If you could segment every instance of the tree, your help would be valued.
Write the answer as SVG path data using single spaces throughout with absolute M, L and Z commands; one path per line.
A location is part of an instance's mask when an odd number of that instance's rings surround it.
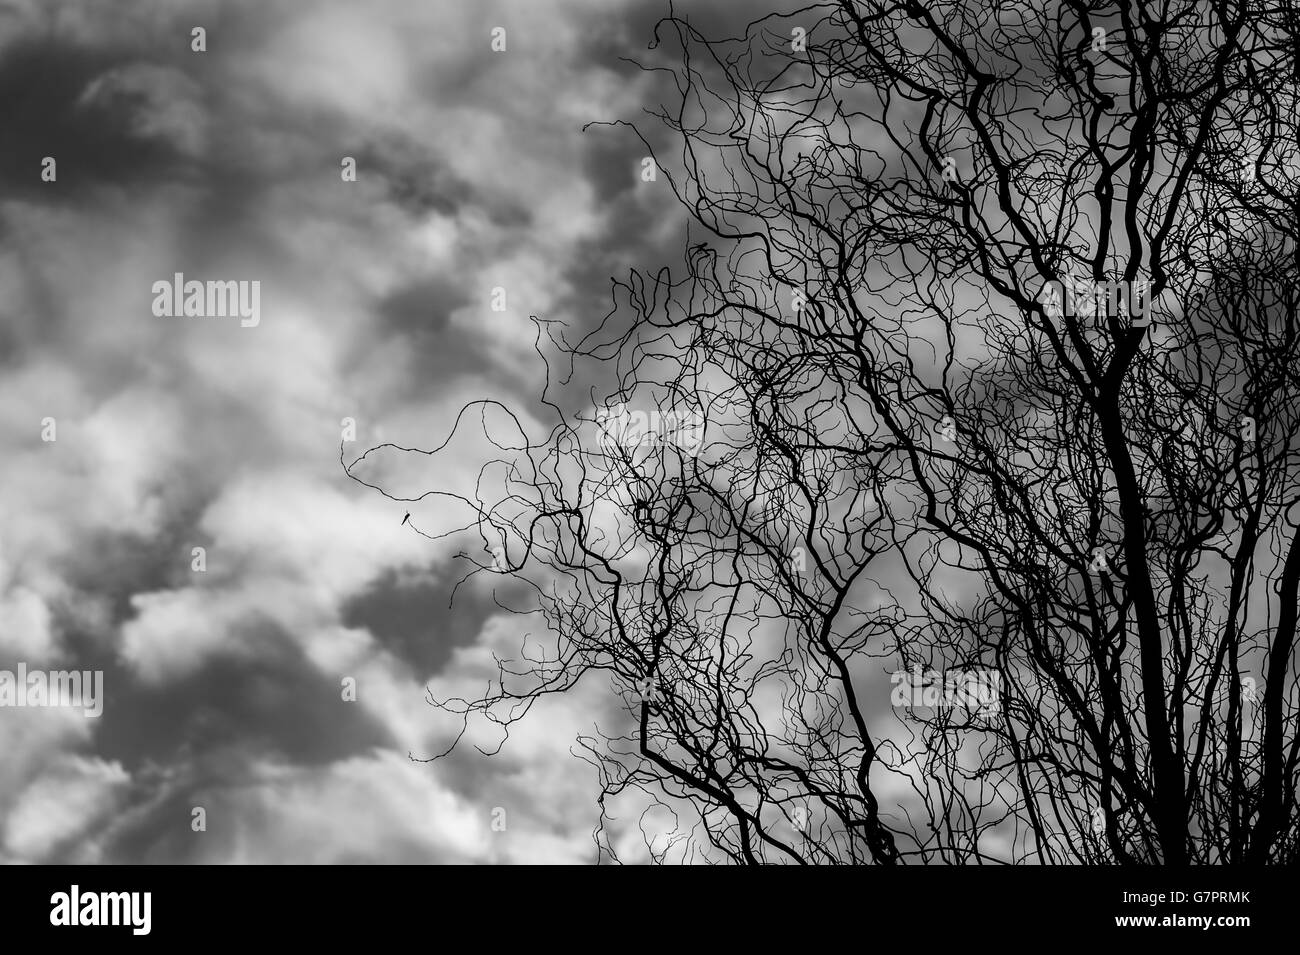
M 647 72 L 672 80 L 670 104 L 649 113 L 674 143 L 670 153 L 631 123 L 692 223 L 682 270 L 636 271 L 613 283 L 615 308 L 574 345 L 551 322 L 536 322 L 549 379 L 540 407 L 556 421 L 548 435 L 500 434 L 499 495 L 464 499 L 487 553 L 499 547 L 509 559 L 473 567 L 530 583 L 555 653 L 501 662 L 500 681 L 482 699 L 442 701 L 453 712 L 510 724 L 539 696 L 605 677 L 627 697 L 629 724 L 582 740 L 608 798 L 635 788 L 695 814 L 691 849 L 740 862 L 1276 863 L 1297 859 L 1296 786 L 1300 744 L 1295 648 L 1300 579 L 1300 468 L 1297 459 L 1297 55 L 1291 7 L 1239 2 L 884 3 L 838 0 L 754 20 L 738 38 L 708 38 L 673 12 L 657 25 Z M 600 398 L 574 403 L 577 384 L 612 380 Z

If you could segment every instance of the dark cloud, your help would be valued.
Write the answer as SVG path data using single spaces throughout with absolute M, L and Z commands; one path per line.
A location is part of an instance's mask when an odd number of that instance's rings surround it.
M 5 147 L 0 152 L 0 196 L 39 199 L 51 202 L 69 201 L 89 187 L 107 185 L 157 185 L 188 173 L 192 164 L 175 142 L 156 136 L 145 136 L 133 127 L 133 119 L 149 105 L 142 92 L 123 89 L 88 100 L 81 99 L 94 80 L 117 68 L 126 68 L 135 60 L 129 52 L 89 49 L 52 38 L 32 38 L 12 42 L 0 57 L 0 115 L 5 116 Z M 41 182 L 42 159 L 47 156 L 57 159 L 57 184 Z
M 41 591 L 62 665 L 104 670 L 105 707 L 88 738 L 59 740 L 72 753 L 120 764 L 131 780 L 92 808 L 55 806 L 50 819 L 85 810 L 87 828 L 54 837 L 44 862 L 76 859 L 110 814 L 115 834 L 105 857 L 114 862 L 187 862 L 237 855 L 239 841 L 270 832 L 282 813 L 274 780 L 288 778 L 309 785 L 343 766 L 344 790 L 356 768 L 347 761 L 442 749 L 443 736 L 396 737 L 427 723 L 423 682 L 460 687 L 454 652 L 478 641 L 499 605 L 522 606 L 528 594 L 505 588 L 461 587 L 449 608 L 455 577 L 414 584 L 394 569 L 360 593 L 331 593 L 373 579 L 372 561 L 403 568 L 430 557 L 373 550 L 329 578 L 347 583 L 323 589 L 315 581 L 319 527 L 310 507 L 282 526 L 272 566 L 285 565 L 286 606 L 317 607 L 299 630 L 282 615 L 247 618 L 191 648 L 194 657 L 165 654 L 170 612 L 202 614 L 207 599 L 161 603 L 137 599 L 193 587 L 189 547 L 245 531 L 227 493 L 241 480 L 273 495 L 328 487 L 341 512 L 370 529 L 367 491 L 349 483 L 344 497 L 335 463 L 338 418 L 360 406 L 366 429 L 415 419 L 430 400 L 450 406 L 479 397 L 466 386 L 472 378 L 519 395 L 519 408 L 533 408 L 536 396 L 516 351 L 533 360 L 527 307 L 478 327 L 478 304 L 497 272 L 519 265 L 556 317 L 582 329 L 609 311 L 609 277 L 669 257 L 649 239 L 673 211 L 665 185 L 639 183 L 642 147 L 625 129 L 578 130 L 589 105 L 626 93 L 605 73 L 648 83 L 618 57 L 643 50 L 665 3 L 554 7 L 563 48 L 544 63 L 528 55 L 554 39 L 511 31 L 511 57 L 486 55 L 489 19 L 516 25 L 508 5 L 444 19 L 468 39 L 434 57 L 401 33 L 427 15 L 401 3 L 320 5 L 343 26 L 318 32 L 299 12 L 251 1 L 128 11 L 54 1 L 39 26 L 0 14 L 0 200 L 20 200 L 12 216 L 0 216 L 0 364 L 9 379 L 49 361 L 38 398 L 61 415 L 59 447 L 21 465 L 34 470 L 20 489 L 38 488 L 49 473 L 61 504 L 40 515 L 41 527 L 0 550 L 0 599 L 12 585 Z M 183 271 L 188 278 L 263 278 L 266 314 L 294 314 L 235 340 L 229 325 L 156 322 L 149 309 L 152 281 Z M 421 767 L 416 786 L 475 800 L 515 791 L 552 771 L 528 765 L 532 750 L 497 764 L 468 748 L 436 767 Z M 322 626 L 365 628 L 385 653 L 359 663 L 389 682 L 377 692 L 410 694 L 410 700 L 344 703 L 339 678 L 313 652 Z M 222 566 L 219 553 L 200 585 L 227 590 L 240 606 L 262 597 L 256 567 Z M 343 860 L 429 862 L 429 845 L 401 843 L 401 825 L 366 849 L 339 849 Z M 318 94 L 295 70 L 339 72 L 344 104 Z M 158 402 L 158 435 L 112 431 L 133 428 L 134 402 Z M 124 647 L 124 626 L 152 613 L 146 641 Z M 190 25 L 208 28 L 208 53 L 188 49 Z M 339 159 L 358 158 L 360 182 L 344 185 Z M 41 157 L 58 160 L 58 184 L 40 182 Z M 209 833 L 190 830 L 196 804 L 209 809 Z M 354 45 L 347 24 L 375 33 Z M 444 121 L 463 141 L 435 134 Z
M 273 622 L 246 625 L 248 632 L 233 636 L 252 652 L 211 657 L 200 671 L 186 677 L 173 677 L 159 685 L 140 682 L 121 672 L 105 674 L 107 703 L 99 722 L 98 754 L 133 769 L 148 761 L 164 762 L 237 746 L 246 759 L 275 756 L 293 764 L 317 765 L 395 743 L 389 733 L 359 704 L 342 700 L 341 674 L 326 674 L 304 656 L 298 645 Z
M 434 213 L 453 217 L 458 210 L 478 199 L 471 184 L 459 179 L 441 163 L 427 153 L 421 145 L 403 137 L 392 135 L 359 147 L 356 153 L 360 175 L 380 177 L 384 183 L 388 200 L 418 218 Z
M 399 289 L 380 300 L 376 307 L 382 331 L 376 342 L 386 342 L 397 336 L 404 344 L 403 354 L 410 374 L 401 380 L 406 384 L 403 394 L 413 395 L 435 386 L 445 387 L 454 377 L 488 372 L 494 363 L 481 350 L 481 343 L 467 338 L 450 324 L 451 313 L 471 302 L 467 290 L 450 277 L 430 277 Z M 364 349 L 356 354 L 359 360 L 365 357 Z
M 457 648 L 472 645 L 486 620 L 501 609 L 492 595 L 472 586 L 462 586 L 451 602 L 457 579 L 453 578 L 433 582 L 404 580 L 394 572 L 388 572 L 367 591 L 349 601 L 342 610 L 343 625 L 368 629 L 382 647 L 400 658 L 415 678 L 426 679 L 442 671 Z

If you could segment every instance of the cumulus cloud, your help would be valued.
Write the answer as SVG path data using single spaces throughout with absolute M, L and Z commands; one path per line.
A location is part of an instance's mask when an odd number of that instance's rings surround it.
M 517 620 L 499 615 L 490 588 L 468 584 L 453 611 L 446 604 L 464 566 L 435 532 L 464 519 L 447 500 L 417 498 L 434 483 L 469 493 L 491 449 L 481 436 L 461 435 L 455 453 L 413 465 L 378 454 L 358 475 L 417 500 L 392 501 L 347 478 L 338 462 L 345 418 L 357 423 L 343 456 L 380 442 L 430 449 L 445 439 L 462 404 L 489 395 L 518 405 L 542 384 L 529 316 L 586 324 L 610 274 L 593 251 L 638 247 L 612 198 L 607 141 L 580 131 L 583 122 L 635 114 L 640 88 L 615 61 L 626 49 L 625 5 L 590 0 L 438 5 L 317 1 L 307 17 L 259 3 L 191 2 L 118 10 L 82 0 L 8 4 L 0 37 L 0 98 L 9 138 L 0 166 L 0 425 L 12 439 L 0 485 L 0 656 L 105 669 L 109 703 L 97 722 L 63 711 L 0 711 L 0 808 L 6 857 L 22 861 L 586 861 L 591 855 L 592 781 L 568 750 L 609 704 L 596 687 L 553 702 L 491 760 L 411 761 L 444 749 L 457 730 L 425 697 L 478 690 L 496 652 L 518 651 Z M 218 318 L 157 318 L 150 309 L 152 283 L 180 272 L 193 279 L 260 280 L 264 318 L 256 329 Z M 190 840 L 190 811 L 202 798 L 212 811 L 209 832 Z M 490 29 L 508 29 L 509 52 L 491 53 Z M 192 25 L 208 29 L 207 53 L 190 51 Z M 57 158 L 57 182 L 40 181 L 42 157 Z M 358 182 L 342 182 L 342 157 L 357 159 Z M 342 678 L 357 680 L 357 701 L 341 698 Z M 617 165 L 634 178 L 635 155 L 617 153 Z M 494 288 L 506 289 L 506 310 L 489 307 Z M 193 569 L 193 547 L 206 549 L 206 571 Z M 474 740 L 495 748 L 490 728 L 476 727 Z M 42 440 L 45 418 L 57 422 L 57 440 Z M 506 829 L 492 829 L 494 808 L 506 810 Z
M 81 841 L 79 837 L 93 829 L 112 811 L 130 778 L 119 764 L 96 759 L 66 755 L 59 758 L 24 790 L 7 815 L 5 826 L 5 850 L 21 860 L 40 860 L 48 857 L 75 839 L 81 843 L 74 847 L 69 860 L 80 863 L 93 863 L 102 861 L 98 839 Z

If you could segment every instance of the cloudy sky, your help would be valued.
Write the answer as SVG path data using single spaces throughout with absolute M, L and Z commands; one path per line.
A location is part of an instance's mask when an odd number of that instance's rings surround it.
M 465 402 L 490 395 L 527 409 L 542 380 L 529 314 L 582 326 L 607 311 L 609 277 L 679 256 L 682 220 L 666 195 L 638 179 L 642 145 L 621 129 L 580 129 L 591 120 L 636 119 L 649 91 L 646 78 L 618 58 L 643 52 L 667 0 L 197 2 L 0 0 L 0 426 L 7 452 L 0 473 L 0 667 L 102 668 L 107 701 L 98 720 L 71 709 L 0 709 L 0 862 L 592 862 L 596 777 L 569 749 L 613 702 L 593 686 L 540 707 L 490 760 L 468 747 L 435 764 L 412 760 L 443 750 L 459 728 L 425 699 L 480 692 L 492 670 L 492 651 L 518 648 L 518 621 L 498 612 L 487 583 L 449 592 L 463 572 L 450 544 L 433 542 L 401 524 L 406 508 L 349 480 L 339 464 L 342 419 L 356 419 L 357 451 L 379 443 L 436 446 Z M 154 315 L 152 286 L 179 273 L 188 279 L 260 281 L 260 321 Z M 473 446 L 432 474 L 407 474 L 412 486 L 462 487 L 475 476 Z M 412 507 L 418 527 L 438 519 L 429 502 Z M 639 834 L 629 821 L 622 851 L 635 860 Z M 357 181 L 343 181 L 343 157 L 356 159 Z M 206 52 L 192 50 L 193 28 L 206 29 Z M 505 28 L 506 51 L 491 50 L 493 28 Z M 356 702 L 342 700 L 343 679 L 356 680 Z M 496 287 L 506 291 L 504 312 L 489 307 Z M 194 808 L 205 809 L 206 831 L 193 831 Z M 194 570 L 193 548 L 204 547 L 206 571 Z M 493 831 L 494 809 L 506 810 L 505 831 Z

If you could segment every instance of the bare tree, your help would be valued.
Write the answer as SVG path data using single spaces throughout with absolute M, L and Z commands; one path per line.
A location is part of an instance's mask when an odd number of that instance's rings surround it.
M 1295 642 L 1300 584 L 1300 464 L 1297 455 L 1297 54 L 1291 6 L 1237 2 L 882 3 L 839 0 L 755 20 L 737 38 L 706 37 L 675 13 L 659 23 L 645 70 L 671 82 L 670 104 L 649 114 L 674 143 L 668 152 L 638 125 L 615 124 L 643 141 L 692 224 L 682 271 L 633 272 L 614 284 L 614 310 L 574 344 L 553 323 L 537 322 L 549 376 L 540 407 L 556 422 L 545 436 L 498 432 L 497 495 L 465 499 L 485 550 L 473 568 L 529 582 L 554 651 L 501 662 L 500 680 L 482 699 L 438 701 L 454 713 L 511 724 L 540 696 L 601 678 L 626 695 L 629 723 L 582 740 L 608 798 L 638 788 L 698 818 L 682 837 L 694 852 L 741 862 L 1283 862 L 1297 858 L 1296 783 L 1300 744 Z M 904 676 L 929 685 L 889 702 Z M 366 465 L 385 445 L 347 466 L 365 484 Z M 578 403 L 579 385 L 613 382 Z

